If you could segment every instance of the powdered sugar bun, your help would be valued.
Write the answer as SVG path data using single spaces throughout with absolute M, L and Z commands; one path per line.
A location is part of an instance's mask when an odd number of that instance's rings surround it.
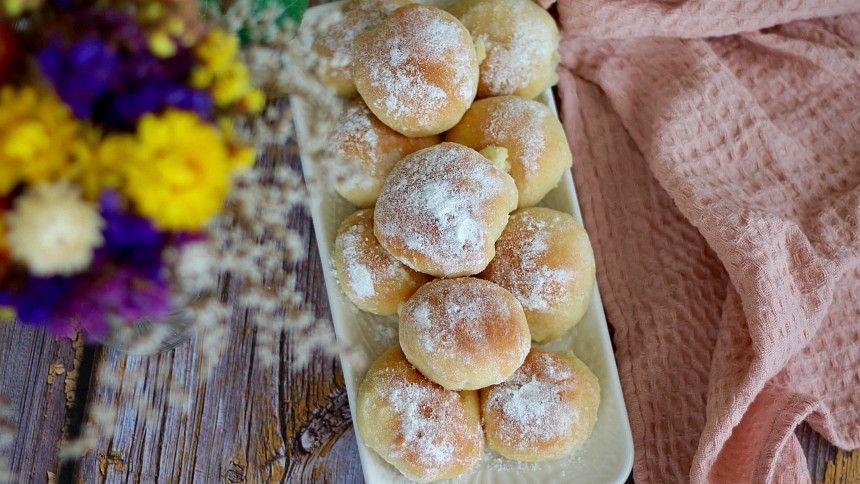
M 408 362 L 399 347 L 395 347 L 382 354 L 368 371 L 358 390 L 356 412 L 356 426 L 367 445 L 408 478 L 420 482 L 427 482 L 454 477 L 466 471 L 480 459 L 484 450 L 484 437 L 481 425 L 477 392 L 471 390 L 459 392 L 448 390 L 428 380 Z
M 418 271 L 440 277 L 453 277 L 475 274 L 483 270 L 495 254 L 494 244 L 507 223 L 508 215 L 516 206 L 517 195 L 515 183 L 508 174 L 472 149 L 453 143 L 444 143 L 415 152 L 403 158 L 394 168 L 385 182 L 376 205 L 374 220 L 374 231 L 381 245 L 396 258 Z
M 560 35 L 554 20 L 546 11 L 531 0 L 463 0 L 449 10 L 461 21 L 474 37 L 483 40 L 487 57 L 481 62 L 478 98 L 505 95 L 516 95 L 531 99 L 559 81 L 556 71 L 559 60 L 558 50 Z
M 346 219 L 340 226 L 335 242 L 334 260 L 339 283 L 347 298 L 359 308 L 375 314 L 386 315 L 394 314 L 400 305 L 406 302 L 417 289 L 430 280 L 429 276 L 416 272 L 395 259 L 380 246 L 373 233 L 373 210 L 359 210 Z
M 354 77 L 358 91 L 369 107 L 380 120 L 393 129 L 407 136 L 423 136 L 442 133 L 456 124 L 471 104 L 476 94 L 478 82 L 478 62 L 475 48 L 468 30 L 452 15 L 434 7 L 412 4 L 398 9 L 375 30 L 357 35 L 353 43 Z
M 338 193 L 352 203 L 361 208 L 371 207 L 375 204 L 385 179 L 395 164 L 407 154 L 439 143 L 441 138 L 437 135 L 417 138 L 409 138 L 391 129 L 376 118 L 361 98 L 357 98 L 347 105 L 336 122 L 329 137 L 329 153 L 345 162 L 343 178 L 338 180 L 334 186 Z
M 394 10 L 411 2 L 407 0 L 352 0 L 343 7 L 343 16 L 338 22 L 331 26 L 325 34 L 316 39 L 312 49 L 327 62 L 320 81 L 333 88 L 340 96 L 349 97 L 356 96 L 358 92 L 353 79 L 352 42 L 357 34 L 377 28 Z
M 479 277 L 495 282 L 512 293 L 523 306 L 534 341 L 543 342 L 554 339 L 562 335 L 578 323 L 588 308 L 595 283 L 595 262 L 591 246 L 585 229 L 574 217 L 565 213 L 541 207 L 531 207 L 518 210 L 511 214 L 509 223 L 496 243 L 496 256 Z
M 478 389 L 504 381 L 522 364 L 532 344 L 525 315 L 520 304 L 508 291 L 489 281 L 468 277 L 452 279 L 437 279 L 421 287 L 405 305 L 400 315 L 399 330 L 400 343 L 408 360 L 429 379 L 450 390 L 469 390 Z
M 511 165 L 510 173 L 516 183 L 519 193 L 518 208 L 531 206 L 540 202 L 548 192 L 558 184 L 565 170 L 571 169 L 572 157 L 563 127 L 547 106 L 539 102 L 514 96 L 503 96 L 479 100 L 474 103 L 456 126 L 446 133 L 445 139 L 468 146 L 479 151 L 489 146 L 502 147 L 508 149 L 508 161 Z
M 516 460 L 534 462 L 557 459 L 570 455 L 585 442 L 593 430 L 600 401 L 600 386 L 597 378 L 588 367 L 571 353 L 564 357 L 536 348 L 531 350 L 522 366 L 508 379 L 503 383 L 481 390 L 481 407 L 487 439 L 490 447 L 504 456 Z

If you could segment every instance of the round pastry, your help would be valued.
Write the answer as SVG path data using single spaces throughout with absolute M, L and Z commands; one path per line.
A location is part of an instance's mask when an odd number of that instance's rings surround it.
M 492 281 L 510 291 L 523 306 L 533 341 L 544 342 L 559 337 L 578 323 L 588 308 L 595 281 L 595 262 L 591 246 L 585 229 L 574 217 L 564 213 L 542 207 L 531 207 L 518 210 L 511 214 L 509 223 L 496 243 L 496 256 L 479 277 Z
M 368 446 L 410 479 L 421 482 L 427 482 L 454 477 L 466 471 L 480 459 L 485 448 L 477 392 L 447 390 L 427 379 L 407 361 L 400 347 L 394 347 L 379 357 L 369 370 L 358 389 L 356 412 L 356 424 L 360 434 Z
M 516 460 L 534 462 L 557 459 L 570 455 L 585 442 L 593 430 L 600 400 L 600 389 L 598 380 L 588 367 L 571 353 L 565 358 L 541 349 L 536 348 L 531 350 L 522 366 L 504 383 L 480 390 L 481 408 L 487 440 L 490 447 L 505 457 Z
M 353 78 L 352 43 L 357 34 L 377 28 L 394 10 L 410 3 L 408 0 L 352 0 L 344 6 L 342 11 L 343 17 L 329 28 L 324 34 L 317 38 L 313 45 L 313 51 L 325 60 L 325 66 L 320 80 L 325 84 L 333 88 L 340 96 L 352 97 L 358 94 Z
M 480 64 L 480 80 L 477 94 L 479 98 L 503 95 L 515 95 L 527 98 L 533 98 L 559 81 L 556 69 L 560 58 L 558 52 L 560 37 L 556 23 L 546 11 L 531 0 L 463 0 L 450 10 L 470 32 L 474 38 L 483 40 L 487 56 Z
M 458 124 L 445 135 L 446 141 L 456 142 L 480 151 L 490 146 L 507 148 L 511 176 L 515 179 L 519 194 L 518 208 L 536 205 L 559 181 L 565 171 L 571 168 L 572 156 L 563 127 L 558 119 L 545 104 L 514 96 L 503 96 L 476 101 L 466 113 Z
M 418 4 L 412 4 L 398 9 L 375 30 L 357 35 L 353 43 L 354 77 L 358 91 L 369 107 L 380 120 L 393 129 L 407 136 L 423 136 L 442 133 L 457 123 L 473 101 L 478 86 L 478 63 L 476 50 L 468 30 L 453 16 L 443 10 Z
M 373 233 L 373 210 L 367 209 L 358 211 L 346 219 L 340 226 L 335 241 L 335 266 L 341 288 L 347 296 L 358 308 L 375 314 L 388 315 L 396 313 L 399 306 L 407 301 L 417 289 L 430 280 L 429 276 L 414 271 L 395 259 L 381 247 Z
M 452 279 L 437 279 L 421 287 L 405 305 L 400 315 L 399 328 L 400 344 L 408 360 L 429 379 L 451 390 L 474 390 L 505 381 L 522 363 L 531 348 L 531 340 L 525 315 L 520 304 L 509 292 L 492 282 L 469 277 Z
M 444 143 L 415 152 L 403 158 L 394 168 L 385 182 L 376 205 L 374 220 L 374 231 L 381 245 L 396 258 L 417 271 L 440 277 L 453 277 L 475 274 L 483 270 L 495 254 L 494 244 L 507 222 L 509 213 L 516 207 L 517 194 L 514 180 L 499 167 L 470 148 L 452 143 Z
M 368 108 L 362 99 L 358 98 L 347 105 L 334 125 L 329 138 L 329 154 L 344 162 L 342 177 L 335 182 L 334 187 L 339 194 L 352 203 L 361 208 L 371 207 L 375 204 L 385 179 L 395 164 L 407 154 L 440 143 L 440 136 L 431 136 L 416 138 L 409 138 L 391 129 L 376 118 Z

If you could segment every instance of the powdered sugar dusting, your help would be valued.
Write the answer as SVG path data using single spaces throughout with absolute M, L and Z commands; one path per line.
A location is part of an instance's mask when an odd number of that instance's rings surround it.
M 356 49 L 357 60 L 366 70 L 369 85 L 379 94 L 364 97 L 375 110 L 381 111 L 394 120 L 414 123 L 418 129 L 429 126 L 436 121 L 439 113 L 449 110 L 451 105 L 467 107 L 477 87 L 474 72 L 476 65 L 476 55 L 472 43 L 463 41 L 468 37 L 468 33 L 453 17 L 447 18 L 439 14 L 440 10 L 414 5 L 397 11 L 378 31 L 367 49 Z
M 502 442 L 515 449 L 524 450 L 532 449 L 535 443 L 551 441 L 571 434 L 582 418 L 576 404 L 568 399 L 575 382 L 569 364 L 559 357 L 544 352 L 532 351 L 523 365 L 506 381 L 488 391 L 485 405 L 493 415 L 498 427 L 498 436 Z
M 381 184 L 380 178 L 385 176 L 379 172 L 379 152 L 377 148 L 379 141 L 378 131 L 373 127 L 372 114 L 363 102 L 357 101 L 349 104 L 345 107 L 332 129 L 329 139 L 329 151 L 335 157 L 345 162 L 341 165 L 335 166 L 341 179 L 337 183 L 337 187 L 341 193 L 356 189 L 370 190 L 375 184 Z
M 404 307 L 400 322 L 401 338 L 413 339 L 417 344 L 403 344 L 420 353 L 421 359 L 430 362 L 430 366 L 447 379 L 471 385 L 471 380 L 492 375 L 495 384 L 503 380 L 525 357 L 530 347 L 530 338 L 524 316 L 518 305 L 504 289 L 490 282 L 473 278 L 438 279 L 421 288 Z M 519 318 L 513 311 L 519 312 Z
M 495 259 L 488 271 L 488 278 L 508 289 L 518 300 L 526 311 L 550 312 L 569 296 L 567 289 L 577 275 L 570 266 L 550 266 L 545 263 L 548 251 L 553 250 L 549 240 L 550 225 L 544 220 L 534 216 L 527 210 L 518 212 L 509 227 L 517 227 L 504 231 L 498 242 L 500 256 Z
M 543 120 L 549 113 L 548 108 L 538 102 L 516 97 L 509 97 L 493 104 L 493 109 L 487 120 L 486 134 L 493 144 L 510 148 L 516 146 L 517 160 L 522 167 L 526 176 L 534 175 L 538 173 L 540 166 L 540 159 L 547 150 L 547 139 L 543 126 Z
M 479 6 L 461 18 L 474 36 L 483 39 L 488 57 L 480 65 L 481 96 L 494 96 L 518 94 L 518 90 L 529 87 L 545 78 L 554 66 L 553 54 L 557 51 L 557 34 L 544 23 L 534 17 L 539 14 L 539 9 L 528 0 L 501 2 L 492 6 L 496 9 L 503 9 L 505 22 L 500 24 L 486 18 L 491 18 L 498 21 L 501 16 L 498 10 L 490 13 L 489 7 Z M 491 17 L 485 17 L 489 12 Z
M 350 147 L 354 151 L 367 152 L 368 156 L 376 159 L 376 153 L 374 149 L 378 141 L 378 134 L 373 128 L 371 119 L 372 114 L 364 103 L 354 102 L 346 106 L 333 127 L 329 141 L 336 154 L 342 158 L 347 156 Z
M 352 80 L 352 44 L 356 35 L 376 28 L 394 11 L 405 4 L 404 2 L 387 0 L 355 0 L 349 3 L 342 20 L 332 25 L 319 42 L 326 48 L 333 53 L 331 67 L 338 70 L 339 75 Z
M 366 250 L 361 247 L 371 242 L 365 239 L 364 228 L 358 224 L 352 226 L 342 234 L 340 238 L 343 248 L 342 256 L 346 267 L 346 282 L 356 297 L 363 299 L 372 298 L 376 293 L 373 274 L 366 263 L 366 258 L 363 253 Z
M 508 190 L 504 181 L 508 175 L 472 150 L 452 143 L 444 143 L 409 155 L 395 166 L 382 189 L 376 208 L 376 230 L 382 244 L 394 255 L 417 270 L 416 261 L 404 252 L 415 251 L 446 274 L 471 270 L 475 273 L 483 269 L 488 262 L 487 247 L 495 241 L 496 234 L 489 233 L 489 221 L 502 210 L 507 214 L 508 207 L 498 203 Z
M 362 308 L 375 307 L 379 310 L 378 301 L 399 297 L 405 301 L 421 284 L 426 278 L 411 271 L 400 262 L 385 252 L 373 235 L 373 215 L 371 210 L 364 210 L 353 215 L 349 226 L 338 235 L 336 241 L 342 266 L 338 275 L 340 282 L 345 288 L 348 296 Z
M 392 378 L 389 390 L 384 396 L 398 416 L 400 439 L 396 439 L 391 445 L 389 453 L 392 457 L 419 464 L 423 470 L 422 480 L 432 480 L 453 466 L 468 467 L 472 463 L 466 459 L 474 457 L 468 451 L 464 453 L 464 447 L 479 448 L 484 435 L 479 423 L 471 425 L 466 416 L 464 407 L 457 392 L 447 390 L 428 381 L 416 383 Z

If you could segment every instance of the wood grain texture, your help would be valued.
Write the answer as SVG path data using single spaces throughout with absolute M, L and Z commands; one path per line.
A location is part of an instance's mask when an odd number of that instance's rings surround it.
M 89 403 L 117 407 L 118 433 L 111 439 L 104 439 L 82 460 L 76 478 L 82 482 L 165 482 L 188 483 L 318 482 L 328 476 L 340 483 L 342 474 L 361 480 L 354 442 L 339 443 L 339 438 L 352 428 L 342 374 L 336 358 L 315 352 L 309 365 L 296 370 L 290 366 L 296 346 L 288 334 L 282 334 L 278 364 L 262 367 L 254 356 L 256 330 L 242 314 L 234 314 L 230 322 L 230 345 L 205 387 L 196 389 L 191 384 L 195 372 L 200 372 L 196 342 L 162 355 L 149 357 L 127 357 L 110 350 L 100 351 L 97 358 Z M 299 209 L 287 223 L 301 233 L 309 257 L 294 267 L 307 307 L 313 308 L 317 316 L 330 320 L 320 261 L 308 214 Z M 179 406 L 166 404 L 166 391 L 158 382 L 173 378 L 178 386 L 190 395 L 190 413 L 183 412 Z M 293 155 L 278 161 L 298 167 L 298 159 Z M 234 296 L 229 286 L 225 291 L 228 304 Z M 141 401 L 150 403 L 149 408 L 142 408 Z
M 73 396 L 79 359 L 75 359 L 75 349 L 70 340 L 56 340 L 46 335 L 43 330 L 20 326 L 9 322 L 0 322 L 0 393 L 10 401 L 13 411 L 10 423 L 17 428 L 17 437 L 10 451 L 6 454 L 14 473 L 18 475 L 21 482 L 46 482 L 49 472 L 56 473 L 58 469 L 57 448 L 66 423 L 67 406 Z
M 316 351 L 307 366 L 296 370 L 290 363 L 298 346 L 286 333 L 280 340 L 279 364 L 262 368 L 253 357 L 256 331 L 238 312 L 230 318 L 230 346 L 205 388 L 194 388 L 191 383 L 200 369 L 197 341 L 167 353 L 149 357 L 130 357 L 103 348 L 96 352 L 87 405 L 91 410 L 100 405 L 116 409 L 116 435 L 100 441 L 75 467 L 74 483 L 225 483 L 356 484 L 364 482 L 340 366 L 337 359 Z M 48 483 L 48 472 L 57 472 L 57 450 L 66 420 L 67 390 L 75 386 L 76 352 L 70 341 L 56 341 L 38 330 L 0 323 L 0 392 L 13 402 L 19 434 L 9 455 L 22 484 Z M 836 449 L 804 423 L 796 432 L 807 455 L 812 482 L 834 484 L 860 484 L 860 451 L 846 452 Z M 309 214 L 298 210 L 287 223 L 301 232 L 309 257 L 295 267 L 306 302 L 319 317 L 331 320 L 320 260 Z M 181 410 L 182 401 L 168 400 L 168 390 L 157 382 L 168 381 L 190 395 L 188 412 Z M 299 166 L 295 156 L 273 161 Z

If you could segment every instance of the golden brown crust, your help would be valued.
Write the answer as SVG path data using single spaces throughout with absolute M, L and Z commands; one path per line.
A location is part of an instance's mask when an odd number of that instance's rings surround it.
M 481 390 L 481 407 L 488 443 L 492 449 L 511 459 L 533 462 L 557 459 L 570 455 L 584 443 L 590 435 L 595 423 L 600 400 L 600 389 L 598 380 L 588 367 L 572 354 L 564 357 L 536 348 L 530 352 L 522 366 L 507 380 L 500 384 Z
M 377 28 L 394 10 L 410 3 L 408 0 L 352 0 L 343 7 L 343 16 L 340 21 L 331 26 L 326 33 L 317 38 L 313 45 L 313 50 L 327 62 L 321 77 L 321 81 L 334 89 L 340 96 L 353 97 L 358 94 L 353 78 L 352 43 L 357 34 Z
M 346 219 L 340 226 L 335 241 L 335 266 L 341 288 L 350 300 L 360 309 L 376 314 L 385 315 L 395 314 L 400 305 L 406 302 L 417 289 L 430 280 L 429 276 L 416 272 L 395 259 L 380 246 L 373 233 L 373 210 L 367 209 L 358 211 Z
M 407 136 L 424 136 L 442 133 L 456 124 L 474 99 L 478 83 L 478 68 L 477 55 L 470 34 L 455 17 L 437 8 L 416 4 L 398 8 L 377 30 L 357 35 L 353 44 L 354 78 L 358 91 L 369 107 L 380 120 L 393 129 Z
M 475 391 L 452 392 L 428 380 L 408 362 L 399 347 L 394 347 L 382 354 L 368 371 L 358 390 L 356 410 L 356 426 L 367 445 L 409 478 L 421 482 L 427 482 L 454 477 L 466 471 L 480 459 L 484 450 L 484 437 L 481 425 L 478 397 Z
M 343 161 L 343 174 L 334 185 L 337 192 L 346 199 L 360 208 L 369 208 L 375 204 L 385 179 L 395 164 L 405 156 L 418 150 L 440 143 L 439 135 L 414 138 L 407 137 L 393 130 L 377 119 L 367 107 L 363 100 L 359 98 L 354 100 L 346 106 L 336 122 L 329 137 L 329 154 Z
M 533 341 L 544 342 L 559 337 L 576 325 L 584 315 L 589 305 L 595 282 L 595 261 L 585 228 L 571 215 L 541 207 L 530 207 L 512 212 L 508 225 L 496 243 L 496 256 L 479 277 L 492 281 L 510 291 L 523 306 Z
M 518 208 L 536 205 L 553 188 L 557 185 L 563 174 L 572 164 L 572 156 L 563 127 L 547 106 L 535 101 L 513 96 L 502 96 L 475 101 L 456 126 L 446 133 L 445 140 L 462 144 L 479 151 L 489 146 L 502 147 L 508 149 L 508 161 L 511 165 L 510 175 L 514 178 L 519 193 Z
M 407 359 L 429 379 L 451 390 L 474 390 L 504 381 L 522 364 L 532 344 L 525 315 L 520 304 L 508 291 L 489 281 L 468 277 L 452 279 L 437 279 L 421 287 L 405 305 L 400 315 L 399 332 L 400 342 Z
M 416 270 L 439 277 L 455 277 L 474 274 L 484 269 L 495 254 L 494 244 L 507 222 L 508 214 L 516 205 L 517 195 L 514 181 L 508 174 L 472 149 L 453 143 L 442 143 L 407 156 L 396 165 L 385 182 L 375 209 L 375 233 L 381 245 L 396 258 Z
M 554 20 L 546 11 L 531 0 L 463 0 L 450 9 L 451 13 L 460 20 L 475 38 L 479 38 L 485 43 L 486 57 L 481 63 L 478 98 L 505 95 L 515 95 L 527 98 L 533 98 L 559 81 L 556 70 L 559 59 L 558 50 L 560 35 Z

